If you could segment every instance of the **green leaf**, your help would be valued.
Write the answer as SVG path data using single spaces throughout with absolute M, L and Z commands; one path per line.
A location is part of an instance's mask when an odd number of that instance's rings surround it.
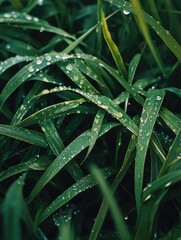
M 181 160 L 181 129 L 180 129 L 171 147 L 170 148 L 165 161 L 163 164 L 159 175 L 162 176 L 162 175 L 166 173 L 165 172 L 169 171 L 169 168 L 176 163 Z
M 53 162 L 45 172 L 36 184 L 30 194 L 29 198 L 29 202 L 31 202 L 35 197 L 48 182 L 65 166 L 77 155 L 86 148 L 89 144 L 90 135 L 90 131 L 86 131 L 79 136 L 66 147 Z M 111 129 L 117 125 L 114 123 L 108 123 L 103 125 L 102 126 L 101 131 L 99 136 L 100 136 L 104 134 Z
M 63 115 L 65 115 L 71 111 L 75 109 L 75 112 L 78 111 L 78 107 L 83 103 L 87 101 L 86 100 L 82 98 L 80 99 L 69 101 L 67 101 L 55 104 L 52 105 L 42 109 L 34 113 L 20 122 L 20 123 L 17 124 L 20 126 L 28 126 L 34 124 L 38 122 L 39 123 L 42 121 L 51 120 L 49 119 L 54 119 Z M 52 91 L 47 89 L 44 89 L 39 96 L 44 95 L 42 94 L 47 94 Z
M 173 53 L 177 58 L 180 62 L 181 60 L 181 47 L 178 43 L 165 28 L 151 16 L 147 13 L 143 11 L 142 10 L 143 17 L 145 22 L 152 27 L 152 31 L 153 29 L 163 41 Z M 138 13 L 135 13 L 129 2 L 122 0 L 104 0 L 111 3 L 112 3 L 118 7 L 128 12 L 131 12 L 136 14 Z
M 49 166 L 51 162 L 48 157 L 44 156 L 42 156 L 36 155 L 36 156 L 32 158 L 26 162 L 23 162 L 21 163 L 8 168 L 9 169 L 0 172 L 0 181 L 2 181 L 9 178 L 10 177 L 16 175 L 20 173 L 27 172 L 29 170 L 34 170 L 39 171 L 46 170 L 48 166 Z
M 47 144 L 42 134 L 38 133 L 38 132 L 26 129 L 15 126 L 8 125 L 2 124 L 0 124 L 0 134 L 6 136 L 14 138 L 21 141 L 27 142 L 27 143 L 35 145 L 46 148 L 47 146 Z
M 93 166 L 91 167 L 91 171 L 93 175 L 97 181 L 101 190 L 109 205 L 112 216 L 116 226 L 117 232 L 119 236 L 120 239 L 125 240 L 131 240 L 131 235 L 127 228 L 123 215 L 115 199 L 114 197 L 113 199 L 113 195 L 107 183 L 104 178 L 102 173 L 97 167 Z
M 160 90 L 150 90 L 148 93 L 148 97 L 145 101 L 142 112 L 142 115 L 140 121 L 139 133 L 138 135 L 137 150 L 135 162 L 135 192 L 137 211 L 139 212 L 141 202 L 142 188 L 143 186 L 144 168 L 146 157 L 147 152 L 151 135 L 152 135 L 153 128 L 156 122 L 163 99 L 165 94 L 164 91 Z
M 22 228 L 21 221 L 24 220 L 27 225 L 27 227 L 31 229 L 31 234 L 34 235 L 33 230 L 33 224 L 26 206 L 23 196 L 23 190 L 25 175 L 22 175 L 10 186 L 6 194 L 3 204 L 3 214 L 4 234 L 4 240 L 10 240 L 8 239 L 14 240 L 21 239 L 21 232 Z
M 76 196 L 81 193 L 88 189 L 93 187 L 93 186 L 97 185 L 98 182 L 97 181 L 93 176 L 93 174 L 88 174 L 88 175 L 84 177 L 77 181 L 77 182 L 67 189 L 52 202 L 40 215 L 38 221 L 38 223 L 40 223 L 45 220 L 45 219 L 51 215 L 58 209 L 62 206 L 64 205 Z M 104 178 L 107 178 L 113 174 L 113 171 L 109 168 L 104 170 Z
M 39 30 L 40 32 L 45 31 L 57 34 L 63 37 L 67 38 L 74 39 L 74 37 L 63 30 L 50 25 L 49 23 L 34 16 L 29 15 L 29 14 L 17 12 L 13 11 L 14 12 L 9 12 L 2 14 L 0 14 L 0 24 L 7 25 L 5 26 L 9 25 L 12 27 L 19 28 L 23 28 L 30 29 Z

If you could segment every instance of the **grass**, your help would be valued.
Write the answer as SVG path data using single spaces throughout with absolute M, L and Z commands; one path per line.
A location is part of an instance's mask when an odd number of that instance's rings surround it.
M 61 239 L 72 240 L 121 239 L 150 240 L 155 239 L 164 240 L 181 239 L 181 210 L 180 193 L 181 171 L 181 114 L 179 105 L 181 95 L 180 84 L 181 38 L 179 34 L 181 7 L 180 1 L 140 1 L 136 0 L 128 1 L 117 0 L 77 1 L 68 0 L 62 1 L 20 1 L 10 1 L 2 0 L 0 4 L 0 151 L 0 203 L 1 239 L 6 240 Z

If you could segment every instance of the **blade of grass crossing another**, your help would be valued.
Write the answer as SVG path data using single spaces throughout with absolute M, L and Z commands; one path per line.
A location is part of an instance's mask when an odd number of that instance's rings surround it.
M 103 176 L 102 172 L 96 166 L 92 166 L 91 169 L 91 171 L 95 178 L 98 182 L 99 186 L 109 205 L 111 213 L 115 223 L 117 232 L 121 240 L 131 240 L 131 235 L 126 226 L 124 218 L 118 205 L 114 197 L 113 198 L 113 194 L 109 188 L 109 187 Z
M 39 224 L 52 214 L 58 209 L 62 206 L 68 202 L 76 196 L 82 192 L 83 192 L 88 189 L 93 187 L 93 186 L 97 185 L 97 181 L 93 176 L 93 174 L 88 174 L 87 176 L 83 177 L 70 187 L 67 189 L 52 202 L 40 215 L 38 221 Z M 112 175 L 113 173 L 113 171 L 111 169 L 107 168 L 108 169 L 104 169 L 103 174 L 104 172 L 104 178 L 106 178 Z
M 113 194 L 115 194 L 114 193 L 120 184 L 122 180 L 127 172 L 129 168 L 129 167 L 133 161 L 134 157 L 133 159 L 132 156 L 135 150 L 137 139 L 135 135 L 132 135 L 124 158 L 123 164 L 121 168 L 113 182 L 111 186 L 111 190 Z M 89 240 L 96 240 L 98 236 L 103 223 L 107 213 L 109 206 L 108 202 L 107 202 L 105 197 L 104 197 L 102 202 L 98 213 L 95 220 L 91 233 L 89 237 Z
M 54 152 L 55 156 L 58 156 L 65 148 L 64 144 L 61 139 L 59 134 L 55 126 L 51 120 L 46 120 L 48 121 L 42 122 L 40 124 L 43 132 L 44 132 L 46 140 L 53 152 Z M 78 180 L 82 177 L 84 176 L 83 172 L 80 167 L 73 158 L 71 164 L 66 164 L 66 168 L 69 173 L 74 179 L 74 180 Z
M 143 17 L 145 22 L 147 22 L 163 41 L 173 53 L 181 63 L 181 47 L 177 41 L 173 38 L 167 30 L 163 28 L 159 22 L 158 22 L 151 16 L 144 11 L 142 11 Z M 135 14 L 137 14 L 139 13 L 135 12 L 130 3 L 124 0 L 104 0 L 111 3 L 122 9 L 128 11 L 126 12 L 131 12 Z
M 181 160 L 181 127 L 171 147 L 170 148 L 165 161 L 163 164 L 161 169 L 160 172 L 159 176 L 161 176 L 167 172 L 168 170 L 169 172 L 169 167 L 170 167 L 176 163 L 177 162 Z
M 99 133 L 102 125 L 105 114 L 105 111 L 101 109 L 99 109 L 94 119 L 93 124 L 91 131 L 91 134 L 89 142 L 89 147 L 87 152 L 86 157 L 84 160 L 85 162 L 85 160 L 88 156 L 93 148 L 96 142 L 98 137 L 99 137 Z
M 41 177 L 34 187 L 30 194 L 28 201 L 31 202 L 35 197 L 48 182 L 65 166 L 76 156 L 82 151 L 89 145 L 90 134 L 90 130 L 88 130 L 80 135 L 65 148 L 52 163 Z M 108 123 L 103 125 L 102 126 L 99 137 L 101 136 L 114 127 L 118 125 L 114 123 Z
M 135 162 L 135 194 L 137 210 L 138 214 L 140 209 L 141 201 L 142 189 L 143 185 L 144 169 L 145 161 L 150 139 L 152 134 L 153 128 L 156 122 L 159 112 L 165 93 L 164 91 L 160 90 L 150 90 L 148 93 L 148 97 L 145 101 L 142 112 L 140 123 L 138 138 L 137 146 L 137 150 Z
M 139 0 L 131 0 L 132 6 L 136 14 L 139 25 L 141 30 L 148 45 L 152 53 L 152 54 L 156 61 L 160 69 L 165 76 L 166 76 L 166 73 L 165 68 L 162 62 L 160 57 L 155 49 L 155 48 L 152 41 L 150 36 L 149 31 L 145 22 L 143 14 Z

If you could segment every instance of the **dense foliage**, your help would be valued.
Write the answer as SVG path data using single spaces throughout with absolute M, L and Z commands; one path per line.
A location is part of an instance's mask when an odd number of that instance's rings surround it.
M 180 33 L 181 21 L 181 2 L 177 0 L 144 1 L 132 0 L 128 1 L 118 0 L 93 1 L 79 0 L 28 0 L 0 0 L 0 168 L 1 239 L 6 240 L 34 239 L 93 240 L 98 239 L 149 240 L 158 239 L 162 240 L 181 239 L 181 203 L 180 199 L 181 167 L 181 116 L 180 112 L 181 82 L 181 37 Z

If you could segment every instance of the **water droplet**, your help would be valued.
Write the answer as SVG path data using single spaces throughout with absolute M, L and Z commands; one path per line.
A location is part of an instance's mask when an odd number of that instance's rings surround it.
M 37 59 L 36 64 L 39 65 L 43 62 L 42 61 L 41 59 Z
M 123 10 L 123 14 L 125 15 L 129 15 L 131 13 L 129 11 L 125 10 Z
M 29 72 L 33 72 L 34 70 L 33 66 L 29 66 L 28 69 Z
M 28 15 L 27 16 L 26 14 L 25 19 L 30 20 L 32 20 L 32 16 Z
M 163 99 L 159 96 L 158 95 L 155 99 L 159 101 L 159 100 Z
M 150 199 L 151 198 L 151 194 L 149 194 L 145 199 L 144 201 L 146 201 Z
M 46 55 L 45 58 L 47 61 L 51 61 L 52 59 L 53 58 L 49 55 Z
M 70 64 L 69 63 L 66 67 L 66 70 L 71 71 L 73 70 L 73 66 Z
M 34 22 L 38 22 L 39 20 L 39 18 L 35 17 L 33 18 Z
M 48 89 L 44 89 L 41 93 L 42 95 L 50 93 L 49 92 L 49 90 Z
M 13 16 L 12 15 L 8 13 L 5 13 L 4 16 L 5 18 L 9 18 Z
M 165 187 L 169 187 L 172 183 L 171 181 L 166 184 L 165 183 Z

